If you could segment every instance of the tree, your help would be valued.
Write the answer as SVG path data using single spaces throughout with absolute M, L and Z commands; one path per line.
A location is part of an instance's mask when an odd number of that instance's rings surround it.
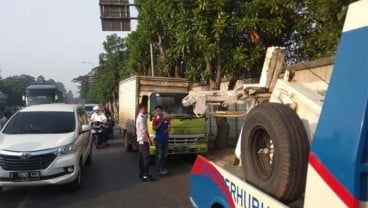
M 139 17 L 140 21 L 136 31 L 129 35 L 128 40 L 128 48 L 130 52 L 128 69 L 142 75 L 149 75 L 151 65 L 150 60 L 149 45 L 153 44 L 153 53 L 155 73 L 156 76 L 173 77 L 183 77 L 184 75 L 182 71 L 182 53 L 180 52 L 180 48 L 176 43 L 177 39 L 176 34 L 178 31 L 176 27 L 176 22 L 177 18 L 175 16 L 180 10 L 179 4 L 182 1 L 175 0 L 171 1 L 167 0 L 160 0 L 148 1 L 138 0 L 136 3 L 140 5 L 139 10 Z
M 67 94 L 66 92 L 65 101 L 67 103 L 71 103 L 73 101 L 74 95 L 73 97 L 73 92 L 70 90 L 68 90 Z
M 149 75 L 150 61 L 149 43 L 150 43 L 148 35 L 145 31 L 142 31 L 141 27 L 138 27 L 136 31 L 133 32 L 128 36 L 127 41 L 127 47 L 128 49 L 127 54 L 127 58 L 124 72 L 126 72 L 125 76 L 132 74 L 145 75 Z
M 56 94 L 58 97 L 58 102 L 64 102 L 66 99 L 66 94 L 67 92 L 65 86 L 60 82 L 56 82 L 55 80 L 51 79 L 48 80 L 43 83 L 50 85 L 54 85 L 55 86 L 57 90 L 56 89 Z M 38 81 L 39 77 L 43 77 L 41 76 L 40 75 L 37 79 Z
M 8 95 L 7 106 L 23 106 L 24 104 L 23 99 L 22 101 L 22 96 L 26 94 L 26 87 L 35 83 L 35 78 L 31 76 L 22 74 L 23 75 L 12 76 L 5 78 L 2 83 L 3 85 L 3 92 Z
M 72 82 L 76 83 L 80 83 L 79 84 L 77 88 L 78 88 L 79 95 L 80 93 L 80 98 L 85 99 L 87 99 L 87 95 L 89 87 L 89 75 L 82 75 L 78 77 L 77 77 L 72 80 Z
M 103 45 L 105 52 L 100 54 L 99 59 L 100 65 L 93 69 L 93 78 L 90 83 L 86 76 L 81 76 L 74 79 L 73 80 L 81 83 L 80 89 L 83 89 L 83 95 L 90 101 L 98 103 L 99 102 L 107 102 L 111 104 L 113 108 L 113 111 L 117 111 L 117 105 L 118 89 L 119 81 L 123 78 L 129 76 L 129 72 L 124 70 L 127 68 L 123 66 L 127 65 L 126 58 L 127 55 L 125 39 L 124 39 L 114 34 L 106 37 L 106 41 L 103 42 Z
M 345 16 L 347 11 L 348 5 L 357 0 L 332 0 L 328 1 L 320 0 L 305 0 L 305 7 L 303 16 L 304 20 L 300 26 L 307 29 L 304 30 L 300 29 L 302 37 L 302 44 L 299 56 L 300 56 L 299 60 L 305 60 L 331 56 L 335 54 L 344 22 Z
M 288 41 L 296 29 L 293 22 L 297 21 L 299 16 L 295 9 L 298 5 L 298 1 L 269 1 L 265 0 L 257 1 L 237 1 L 219 0 L 215 1 L 203 0 L 198 0 L 190 8 L 182 6 L 192 11 L 184 12 L 182 23 L 186 24 L 180 27 L 185 29 L 185 25 L 189 24 L 187 31 L 182 30 L 181 39 L 186 40 L 181 42 L 184 53 L 183 57 L 187 67 L 187 75 L 194 76 L 189 78 L 203 79 L 208 83 L 211 90 L 218 90 L 224 76 L 230 80 L 229 90 L 233 88 L 237 79 L 245 73 L 246 69 L 250 71 L 260 71 L 267 47 L 274 45 L 283 46 L 287 46 Z M 216 142 L 218 146 L 223 146 L 228 135 L 229 127 L 225 118 L 216 118 L 218 130 Z
M 39 75 L 36 79 L 36 83 L 34 84 L 43 84 L 41 85 L 46 84 L 47 84 L 45 80 L 44 76 Z

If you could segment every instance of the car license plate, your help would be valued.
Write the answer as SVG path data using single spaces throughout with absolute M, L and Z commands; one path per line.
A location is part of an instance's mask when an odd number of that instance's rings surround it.
M 30 181 L 40 180 L 40 175 L 41 177 L 40 171 L 31 171 L 27 172 L 11 172 L 9 175 L 9 177 L 13 180 Z

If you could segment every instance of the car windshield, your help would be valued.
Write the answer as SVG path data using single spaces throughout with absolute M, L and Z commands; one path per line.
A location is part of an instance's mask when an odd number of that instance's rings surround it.
M 65 133 L 74 131 L 75 127 L 75 118 L 73 112 L 18 112 L 8 123 L 4 129 L 3 133 L 8 134 L 12 134 L 45 133 Z
M 93 111 L 93 107 L 95 106 L 92 105 L 85 105 L 84 107 L 86 111 Z
M 53 101 L 54 97 L 52 96 L 28 96 L 28 101 L 29 105 L 46 104 L 53 103 Z
M 174 118 L 193 118 L 195 117 L 192 106 L 186 107 L 183 106 L 181 102 L 182 100 L 186 95 L 187 94 L 175 93 L 155 93 L 151 95 L 151 110 L 150 108 L 151 115 L 155 115 L 155 109 L 154 109 L 157 105 L 161 105 L 163 107 L 164 111 L 164 115 Z

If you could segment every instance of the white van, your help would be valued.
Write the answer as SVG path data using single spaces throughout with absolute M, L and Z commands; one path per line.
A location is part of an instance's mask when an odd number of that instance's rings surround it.
M 10 186 L 31 186 L 69 183 L 73 189 L 78 189 L 81 183 L 83 166 L 92 162 L 92 140 L 90 123 L 87 115 L 83 107 L 79 105 L 61 104 L 47 104 L 30 106 L 20 110 L 10 118 L 0 133 L 0 188 Z

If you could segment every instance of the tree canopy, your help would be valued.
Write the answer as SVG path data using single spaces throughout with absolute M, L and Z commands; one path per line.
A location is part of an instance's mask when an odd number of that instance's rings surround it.
M 103 44 L 105 52 L 100 55 L 100 65 L 93 69 L 93 79 L 91 83 L 86 76 L 79 77 L 74 80 L 81 83 L 80 90 L 81 96 L 95 102 L 106 101 L 117 105 L 118 81 L 132 75 L 152 75 L 150 68 L 154 67 L 154 76 L 173 77 L 184 77 L 196 82 L 209 86 L 211 90 L 218 90 L 224 77 L 229 80 L 229 90 L 234 87 L 236 80 L 246 76 L 259 76 L 265 56 L 266 49 L 271 46 L 279 46 L 287 48 L 288 52 L 286 64 L 333 55 L 336 50 L 348 4 L 353 0 L 206 0 L 136 0 L 139 12 L 137 29 L 124 39 L 114 35 L 108 36 Z M 225 118 L 216 118 L 218 129 L 216 143 L 220 145 L 226 142 L 229 126 Z M 150 50 L 152 46 L 153 66 L 150 60 Z
M 92 102 L 96 103 L 103 102 L 107 102 L 116 103 L 118 95 L 118 85 L 120 80 L 129 76 L 129 72 L 123 69 L 128 63 L 126 62 L 127 50 L 125 41 L 126 40 L 114 34 L 107 36 L 106 41 L 103 42 L 104 52 L 99 55 L 99 66 L 93 68 L 91 72 L 87 75 L 80 76 L 73 79 L 72 81 L 80 84 L 78 88 L 79 88 L 80 96 L 88 102 Z
M 320 0 L 204 0 L 191 1 L 171 0 L 135 0 L 139 7 L 139 24 L 136 31 L 131 33 L 127 39 L 129 54 L 127 68 L 123 70 L 145 75 L 149 74 L 149 44 L 152 43 L 154 47 L 155 74 L 159 76 L 180 77 L 185 77 L 195 81 L 201 81 L 209 84 L 212 89 L 217 89 L 223 77 L 233 81 L 250 71 L 256 72 L 261 70 L 266 48 L 270 46 L 285 46 L 289 51 L 287 63 L 291 63 L 302 60 L 329 56 L 335 53 L 347 7 L 351 0 L 334 0 L 330 1 Z
M 153 47 L 154 72 L 156 76 L 175 77 L 184 77 L 196 82 L 209 85 L 211 89 L 218 89 L 223 78 L 230 80 L 229 90 L 234 86 L 236 80 L 251 74 L 257 76 L 261 70 L 266 50 L 270 46 L 282 46 L 288 48 L 287 64 L 303 60 L 308 60 L 333 55 L 336 50 L 347 7 L 352 0 L 201 0 L 192 1 L 172 0 L 136 0 L 139 12 L 139 23 L 136 30 L 124 39 L 116 35 L 109 35 L 104 42 L 104 53 L 100 54 L 100 65 L 93 69 L 93 82 L 86 76 L 77 77 L 73 81 L 81 83 L 80 88 L 81 97 L 94 102 L 116 100 L 119 81 L 132 75 L 151 75 L 150 43 Z

